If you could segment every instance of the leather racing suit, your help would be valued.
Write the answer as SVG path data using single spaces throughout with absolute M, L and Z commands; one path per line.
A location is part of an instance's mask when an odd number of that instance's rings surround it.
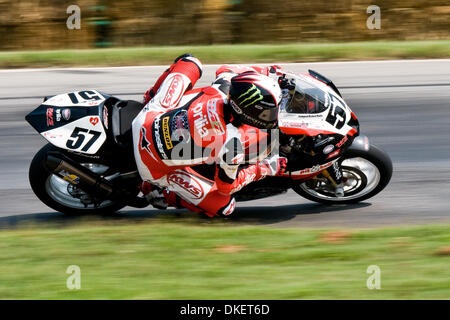
M 160 77 L 152 88 L 147 91 L 144 96 L 145 107 L 132 123 L 134 154 L 139 172 L 143 180 L 162 188 L 164 196 L 169 205 L 187 208 L 194 211 L 203 211 L 209 216 L 232 214 L 235 207 L 235 199 L 231 196 L 246 185 L 270 175 L 280 175 L 286 167 L 285 159 L 276 155 L 247 166 L 241 166 L 245 160 L 244 156 L 241 127 L 250 127 L 236 125 L 228 107 L 227 96 L 232 76 L 242 72 L 251 71 L 269 75 L 270 68 L 231 66 L 221 66 L 216 73 L 216 79 L 212 85 L 204 88 L 192 89 L 202 74 L 202 63 L 197 59 L 187 54 L 178 58 Z M 214 180 L 207 178 L 194 170 L 195 166 L 206 163 L 215 165 Z M 259 156 L 259 160 L 270 152 L 270 144 Z

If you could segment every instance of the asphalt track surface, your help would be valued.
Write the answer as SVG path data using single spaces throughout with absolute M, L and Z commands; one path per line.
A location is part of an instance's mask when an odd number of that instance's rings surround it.
M 412 60 L 402 61 L 310 63 L 281 65 L 294 72 L 306 72 L 309 67 L 331 78 L 340 89 L 344 98 L 359 118 L 362 132 L 370 137 L 371 141 L 386 150 L 394 161 L 394 173 L 390 184 L 382 193 L 358 205 L 323 206 L 302 198 L 291 191 L 285 194 L 256 201 L 239 203 L 234 218 L 229 221 L 233 224 L 262 224 L 283 227 L 369 227 L 450 222 L 450 60 Z M 24 121 L 24 116 L 39 105 L 43 96 L 85 89 L 95 89 L 115 95 L 123 99 L 140 100 L 143 92 L 153 83 L 165 67 L 122 67 L 117 68 L 35 69 L 13 70 L 0 70 L 0 228 L 8 228 L 28 222 L 38 223 L 52 221 L 61 221 L 67 218 L 42 204 L 31 191 L 28 180 L 28 167 L 33 156 L 46 142 Z M 151 208 L 140 209 L 126 208 L 117 214 L 119 218 L 136 220 L 141 219 L 151 219 L 166 214 L 168 218 L 179 219 L 192 215 L 181 210 L 157 211 Z M 207 85 L 212 81 L 216 65 L 205 66 L 203 76 L 197 86 Z

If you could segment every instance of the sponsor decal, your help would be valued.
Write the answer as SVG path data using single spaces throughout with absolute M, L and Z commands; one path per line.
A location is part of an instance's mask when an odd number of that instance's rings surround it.
M 167 180 L 169 184 L 173 186 L 181 189 L 180 191 L 185 195 L 187 191 L 187 196 L 193 199 L 199 199 L 203 198 L 204 194 L 203 188 L 199 182 L 193 177 L 183 172 L 176 172 L 167 176 Z
M 236 100 L 240 100 L 240 104 L 241 108 L 245 108 L 259 101 L 263 100 L 263 97 L 259 88 L 257 88 L 253 83 L 252 86 L 244 93 L 240 95 Z
M 90 117 L 90 118 L 89 120 L 91 124 L 95 126 L 99 121 L 98 117 Z
M 173 148 L 173 145 L 170 137 L 169 124 L 169 116 L 167 116 L 162 119 L 162 129 L 164 141 L 167 149 L 169 150 Z
M 271 125 L 266 123 L 259 120 L 257 120 L 245 114 L 242 114 L 242 117 L 246 119 L 249 123 L 251 123 L 255 126 L 260 128 L 264 128 L 265 127 L 270 128 L 271 126 Z
M 329 145 L 327 146 L 323 149 L 323 153 L 326 154 L 328 154 L 334 150 L 334 145 Z
M 309 124 L 310 123 L 300 122 L 283 122 L 282 125 L 282 127 L 295 128 L 300 128 L 304 129 L 308 128 Z
M 230 103 L 235 112 L 239 114 L 242 114 L 242 111 L 233 100 L 230 100 Z
M 73 174 L 71 174 L 65 170 L 63 170 L 58 173 L 63 177 L 63 180 L 67 181 L 72 184 L 76 184 L 75 185 L 79 183 L 80 179 L 79 177 Z
M 218 99 L 212 99 L 208 101 L 207 106 L 207 115 L 212 127 L 215 131 L 217 135 L 221 135 L 225 134 L 225 130 L 223 126 L 217 113 L 217 103 Z
M 342 178 L 342 174 L 338 163 L 337 161 L 333 163 L 333 167 L 335 175 L 337 180 L 340 180 Z
M 50 139 L 55 139 L 59 138 L 59 139 L 63 138 L 63 135 L 61 134 L 56 134 L 49 132 L 44 132 L 43 135 L 45 138 Z
M 321 118 L 324 116 L 321 114 L 298 114 L 298 118 Z
M 206 115 L 203 115 L 203 105 L 204 104 L 200 103 L 193 108 L 193 113 L 194 125 L 197 130 L 198 133 L 202 138 L 208 135 L 209 132 L 206 126 L 209 123 Z
M 163 100 L 162 99 L 161 105 L 166 108 L 173 106 L 179 99 L 184 91 L 184 88 L 183 79 L 181 75 L 175 75 L 171 80 L 166 95 Z
M 275 107 L 275 103 L 271 103 L 263 101 L 261 101 L 260 104 L 265 105 L 271 107 Z
M 60 121 L 62 116 L 61 113 L 61 109 L 56 109 L 55 112 L 56 117 L 56 121 L 58 122 Z
M 341 141 L 336 144 L 337 147 L 340 148 L 341 148 L 344 143 L 348 141 L 348 136 L 346 135 Z
M 337 149 L 337 150 L 329 154 L 326 159 L 328 160 L 329 159 L 337 156 L 338 154 L 339 156 L 340 150 L 341 149 Z
M 334 141 L 334 137 L 329 137 L 325 139 L 323 139 L 314 145 L 316 146 L 316 147 L 324 145 L 328 143 L 332 143 L 330 142 Z
M 168 159 L 168 158 L 165 152 L 162 144 L 160 135 L 159 131 L 160 125 L 160 118 L 159 116 L 155 119 L 154 124 L 154 130 L 155 128 L 154 134 L 154 138 L 155 138 L 158 149 L 159 152 L 164 159 Z
M 188 114 L 187 110 L 180 110 L 175 113 L 171 121 L 172 139 L 172 141 L 178 141 L 178 142 L 182 141 L 187 144 L 190 140 L 191 136 L 189 128 Z
M 47 108 L 46 113 L 46 120 L 48 128 L 50 126 L 54 126 L 54 120 L 53 115 L 54 109 L 52 108 Z
M 332 162 L 328 162 L 328 163 L 321 165 L 316 165 L 310 168 L 304 169 L 298 172 L 299 175 L 304 175 L 316 173 L 321 171 L 327 168 L 332 165 Z
M 62 112 L 62 118 L 67 121 L 70 119 L 71 113 L 70 109 L 63 109 Z
M 146 150 L 153 159 L 157 160 L 153 154 L 150 148 L 150 144 L 151 144 L 147 139 L 146 134 L 146 130 L 144 126 L 142 126 L 140 132 L 140 138 L 141 140 L 140 145 L 140 149 L 142 150 Z
M 103 109 L 103 123 L 106 129 L 108 129 L 108 110 L 106 106 L 104 106 Z

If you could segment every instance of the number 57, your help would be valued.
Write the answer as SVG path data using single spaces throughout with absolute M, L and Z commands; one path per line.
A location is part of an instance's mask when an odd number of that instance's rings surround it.
M 78 127 L 75 127 L 70 137 L 76 139 L 68 139 L 66 145 L 67 148 L 75 150 L 76 149 L 80 148 L 84 141 L 85 141 L 86 135 L 87 134 L 93 135 L 92 136 L 89 140 L 84 146 L 81 150 L 81 151 L 85 152 L 89 150 L 89 149 L 101 135 L 101 132 L 86 129 Z

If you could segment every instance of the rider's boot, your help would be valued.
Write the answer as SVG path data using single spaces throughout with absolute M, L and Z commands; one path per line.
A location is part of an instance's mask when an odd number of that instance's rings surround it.
M 149 182 L 145 181 L 141 183 L 140 187 L 141 191 L 148 202 L 150 204 L 154 207 L 158 209 L 163 210 L 167 209 L 168 205 L 169 205 L 164 195 L 163 190 L 158 187 L 153 185 Z
M 143 100 L 143 104 L 147 104 L 156 94 L 166 78 L 170 74 L 174 72 L 180 72 L 184 74 L 189 78 L 191 82 L 190 87 L 192 88 L 195 84 L 197 80 L 201 77 L 202 71 L 202 66 L 201 62 L 190 54 L 183 54 L 175 59 L 174 63 L 167 69 L 163 73 L 158 79 L 152 88 L 149 89 L 144 95 Z

